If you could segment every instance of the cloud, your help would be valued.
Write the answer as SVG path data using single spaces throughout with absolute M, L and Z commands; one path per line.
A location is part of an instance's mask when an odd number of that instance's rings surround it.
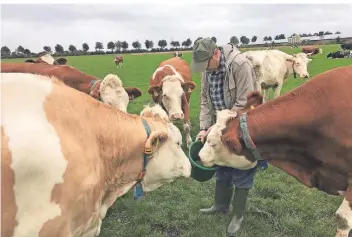
M 201 36 L 216 36 L 219 44 L 226 44 L 233 35 L 239 37 L 243 35 L 250 37 L 257 34 L 259 43 L 265 35 L 273 36 L 283 33 L 288 36 L 294 33 L 314 33 L 321 30 L 334 32 L 338 30 L 342 32 L 344 36 L 352 36 L 352 29 L 349 24 L 352 20 L 352 10 L 351 5 L 345 4 L 218 4 L 151 4 L 125 4 L 121 5 L 95 4 L 82 5 L 76 4 L 42 4 L 2 5 L 1 13 L 2 17 L 1 43 L 13 50 L 20 45 L 35 52 L 41 51 L 46 44 L 53 48 L 56 44 L 61 44 L 66 50 L 71 43 L 80 49 L 83 43 L 87 42 L 94 51 L 95 41 L 103 42 L 104 49 L 109 41 L 126 40 L 129 44 L 138 39 L 144 45 L 146 39 L 153 40 L 155 46 L 160 39 L 183 41 L 189 37 L 192 41 Z

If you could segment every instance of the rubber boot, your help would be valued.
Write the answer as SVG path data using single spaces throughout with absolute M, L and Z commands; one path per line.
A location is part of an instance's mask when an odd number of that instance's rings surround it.
M 236 188 L 235 191 L 233 202 L 232 201 L 233 207 L 233 211 L 231 220 L 228 226 L 227 231 L 228 237 L 235 237 L 241 226 L 243 220 L 243 216 L 249 191 L 249 189 L 240 188 Z
M 215 201 L 214 205 L 209 208 L 201 209 L 200 208 L 200 212 L 206 214 L 225 213 L 229 210 L 229 206 L 233 193 L 233 186 L 231 185 L 229 186 L 226 182 L 216 181 L 215 194 Z

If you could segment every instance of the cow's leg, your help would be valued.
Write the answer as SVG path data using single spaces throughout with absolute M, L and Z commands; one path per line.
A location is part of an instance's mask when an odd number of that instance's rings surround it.
M 192 139 L 190 135 L 190 122 L 186 123 L 184 123 L 183 128 L 185 133 L 186 139 L 186 145 L 188 149 L 191 143 L 192 143 Z
M 280 96 L 280 94 L 282 86 L 280 83 L 274 90 L 274 99 Z
M 348 202 L 344 197 L 344 199 L 338 210 L 337 210 L 335 214 L 336 216 L 337 228 L 337 232 L 335 237 L 348 237 L 349 235 L 349 233 L 352 228 L 352 210 L 351 205 L 352 207 L 352 202 Z
M 263 103 L 266 103 L 269 99 L 269 93 L 268 89 L 264 89 L 263 92 Z

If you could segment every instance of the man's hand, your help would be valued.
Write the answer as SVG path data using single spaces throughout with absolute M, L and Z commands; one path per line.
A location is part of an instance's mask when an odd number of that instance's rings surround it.
M 196 135 L 196 140 L 201 140 L 201 141 L 204 145 L 205 141 L 204 141 L 206 136 L 208 135 L 211 130 L 213 126 L 211 126 L 207 131 L 205 130 L 201 130 L 197 136 Z

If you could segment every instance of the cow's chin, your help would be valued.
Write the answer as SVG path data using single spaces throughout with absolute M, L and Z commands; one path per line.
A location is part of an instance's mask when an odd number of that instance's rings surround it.
M 164 180 L 162 181 L 161 181 L 153 183 L 147 183 L 143 181 L 142 182 L 143 191 L 148 192 L 150 192 L 162 186 L 162 185 L 166 183 L 170 183 L 174 181 L 175 180 Z

